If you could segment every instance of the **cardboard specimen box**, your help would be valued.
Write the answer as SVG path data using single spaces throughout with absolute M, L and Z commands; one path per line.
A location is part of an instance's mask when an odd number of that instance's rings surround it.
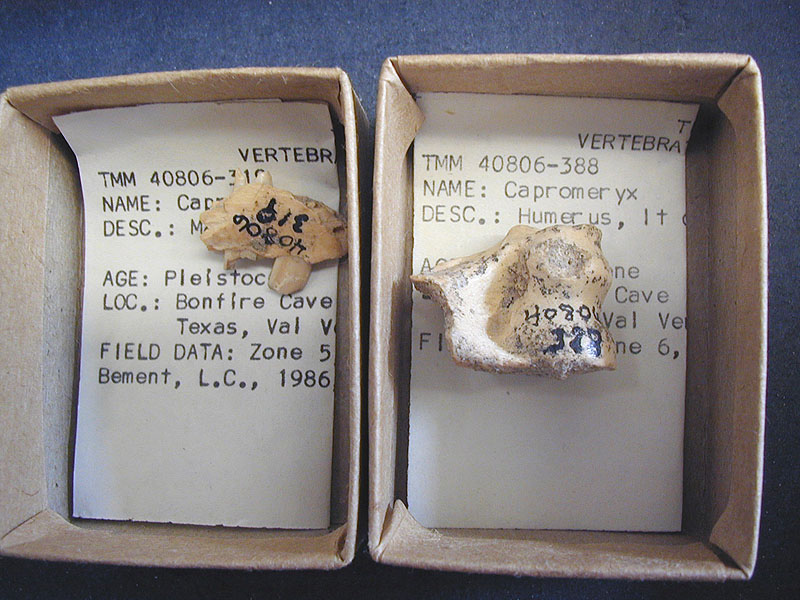
M 762 470 L 766 365 L 767 247 L 763 115 L 760 75 L 756 64 L 746 55 L 678 55 L 593 56 L 545 55 L 423 56 L 394 57 L 385 61 L 379 81 L 375 150 L 369 382 L 370 465 L 369 548 L 375 560 L 389 564 L 464 571 L 567 577 L 602 577 L 695 580 L 747 579 L 754 570 L 758 535 Z M 413 95 L 426 92 L 453 92 L 637 99 L 699 103 L 700 108 L 686 155 L 687 267 L 687 367 L 684 428 L 683 513 L 681 532 L 673 534 L 551 530 L 424 528 L 407 509 L 406 489 L 411 341 L 412 175 L 411 145 L 424 117 Z
M 3 266 L 0 311 L 4 325 L 0 353 L 3 362 L 0 443 L 0 554 L 17 557 L 159 566 L 253 568 L 338 568 L 350 563 L 355 553 L 359 472 L 361 366 L 360 341 L 359 139 L 368 123 L 346 74 L 338 69 L 296 68 L 246 68 L 240 69 L 143 74 L 11 88 L 0 99 L 0 188 Z M 242 100 L 324 101 L 329 106 L 343 153 L 338 160 L 341 213 L 348 219 L 348 254 L 339 267 L 330 528 L 319 530 L 284 530 L 81 520 L 70 518 L 82 280 L 82 198 L 75 158 L 59 133 L 51 117 L 77 111 L 144 104 Z

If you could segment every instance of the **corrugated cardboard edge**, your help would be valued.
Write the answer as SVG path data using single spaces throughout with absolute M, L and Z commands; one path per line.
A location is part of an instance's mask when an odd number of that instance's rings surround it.
M 159 566 L 290 569 L 335 569 L 349 564 L 354 557 L 357 538 L 361 399 L 360 268 L 358 259 L 348 260 L 350 337 L 345 347 L 350 361 L 348 395 L 349 464 L 346 523 L 327 532 L 229 529 L 176 527 L 156 537 L 148 532 L 161 529 L 142 524 L 144 533 L 133 532 L 110 522 L 95 528 L 74 526 L 47 506 L 42 433 L 42 310 L 26 310 L 23 314 L 25 337 L 20 346 L 2 345 L 4 402 L 0 405 L 2 423 L 21 423 L 23 427 L 0 438 L 3 459 L 0 474 L 0 524 L 5 535 L 0 541 L 0 554 L 45 559 Z M 215 101 L 268 98 L 288 100 L 322 99 L 331 105 L 344 126 L 350 255 L 360 257 L 360 223 L 358 135 L 368 126 L 364 112 L 345 72 L 337 68 L 245 68 L 154 73 L 52 83 L 11 88 L 0 98 L 0 164 L 4 174 L 24 174 L 24 178 L 0 177 L 0 199 L 5 200 L 1 221 L 3 255 L 13 257 L 17 268 L 2 271 L 4 293 L 0 299 L 6 339 L 15 339 L 20 329 L 19 306 L 30 305 L 29 298 L 42 298 L 44 221 L 50 138 L 48 133 L 33 122 L 57 133 L 51 116 L 85 109 L 164 102 Z M 10 143 L 17 139 L 21 129 L 35 143 L 29 146 Z M 25 393 L 26 402 L 8 402 L 9 393 Z M 215 83 L 212 97 L 200 86 Z M 16 244 L 20 231 L 30 243 Z M 235 541 L 243 537 L 250 538 L 246 548 Z M 11 419 L 7 411 L 25 411 Z M 185 532 L 171 537 L 169 531 Z M 5 293 L 13 288 L 20 294 Z
M 752 575 L 757 545 L 761 485 L 766 354 L 766 201 L 763 159 L 763 113 L 757 69 L 749 56 L 687 54 L 679 55 L 573 56 L 546 55 L 420 56 L 390 58 L 385 62 L 379 83 L 374 183 L 373 262 L 370 338 L 370 473 L 369 550 L 376 561 L 408 566 L 482 572 L 561 576 L 643 578 L 702 580 L 745 579 Z M 385 251 L 380 224 L 395 217 L 388 208 L 397 196 L 385 191 L 404 187 L 394 181 L 406 171 L 400 166 L 405 157 L 388 156 L 384 139 L 396 134 L 395 146 L 406 152 L 423 117 L 406 118 L 415 105 L 408 90 L 440 90 L 435 81 L 443 72 L 451 76 L 446 91 L 481 92 L 488 88 L 501 93 L 527 93 L 669 99 L 710 103 L 719 99 L 720 108 L 733 119 L 756 119 L 754 134 L 749 140 L 739 140 L 740 148 L 754 147 L 758 156 L 755 181 L 743 182 L 756 192 L 756 237 L 739 248 L 756 247 L 757 252 L 740 252 L 758 265 L 760 293 L 751 300 L 759 316 L 752 329 L 761 352 L 747 365 L 758 373 L 755 384 L 736 411 L 736 430 L 748 428 L 749 433 L 734 451 L 745 462 L 736 468 L 733 496 L 709 540 L 726 555 L 720 556 L 698 539 L 680 534 L 673 535 L 491 530 L 483 533 L 486 541 L 469 540 L 470 530 L 433 531 L 416 524 L 401 501 L 394 499 L 398 391 L 391 378 L 396 375 L 389 362 L 392 326 L 392 296 L 383 281 L 404 272 L 398 264 L 402 257 L 391 256 Z M 611 63 L 634 68 L 640 73 L 651 70 L 653 82 L 648 79 L 632 93 L 621 94 L 605 85 L 597 88 L 597 66 Z M 614 541 L 611 555 L 575 556 L 572 546 L 541 562 L 552 551 L 548 546 L 530 547 L 531 538 L 557 539 L 563 536 L 568 540 L 592 543 Z M 675 90 L 674 98 L 666 98 L 658 89 L 663 71 L 702 67 L 703 77 L 685 83 L 686 89 Z M 575 87 L 548 90 L 547 77 L 565 65 L 577 66 L 581 73 L 571 73 Z M 751 111 L 735 116 L 736 101 L 728 108 L 725 96 L 747 80 Z M 664 553 L 654 557 L 630 559 L 623 546 L 628 542 L 634 550 L 645 540 L 658 540 Z M 668 548 L 676 542 L 691 544 L 691 556 L 670 558 Z M 399 86 L 407 88 L 397 110 L 387 119 L 388 103 L 399 95 Z M 511 68 L 498 78 L 493 70 L 499 65 Z M 491 536 L 506 538 L 500 544 Z M 744 385 L 753 385 L 752 376 Z
M 754 61 L 749 59 L 747 65 L 719 98 L 718 106 L 734 126 L 736 137 L 735 146 L 737 156 L 747 156 L 752 163 L 752 169 L 737 169 L 737 206 L 742 208 L 737 214 L 738 253 L 736 257 L 737 303 L 739 311 L 752 316 L 745 322 L 737 319 L 736 328 L 740 340 L 748 342 L 737 346 L 734 417 L 733 422 L 734 443 L 731 464 L 731 489 L 727 505 L 711 532 L 710 541 L 720 548 L 738 564 L 749 578 L 755 567 L 759 532 L 762 484 L 767 364 L 767 342 L 768 236 L 764 120 L 760 71 Z M 742 347 L 757 347 L 759 352 L 741 352 Z M 756 282 L 746 277 L 754 271 L 760 275 Z

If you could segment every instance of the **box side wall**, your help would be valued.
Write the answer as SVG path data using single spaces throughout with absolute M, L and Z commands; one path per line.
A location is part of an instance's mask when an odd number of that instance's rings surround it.
M 383 67 L 379 82 L 376 130 L 373 190 L 372 268 L 371 273 L 369 376 L 370 487 L 368 512 L 370 549 L 374 553 L 379 545 L 386 517 L 395 498 L 394 482 L 396 469 L 406 469 L 406 464 L 396 464 L 397 456 L 396 448 L 399 407 L 408 404 L 408 376 L 410 365 L 410 328 L 411 290 L 410 286 L 412 235 L 412 190 L 408 149 L 422 121 L 422 116 L 413 99 L 398 77 L 391 62 L 387 61 Z
M 3 341 L 0 345 L 0 387 L 2 391 L 0 404 L 0 538 L 47 506 L 47 492 L 44 470 L 42 418 L 42 324 L 45 257 L 41 243 L 45 234 L 47 179 L 49 159 L 49 134 L 9 105 L 4 95 L 0 95 L 0 200 L 0 255 L 4 258 L 0 273 L 0 319 Z
M 350 420 L 352 409 L 353 380 L 357 377 L 351 349 L 357 331 L 345 325 L 351 322 L 351 315 L 358 306 L 358 301 L 353 302 L 352 287 L 357 284 L 358 276 L 350 252 L 340 260 L 337 277 L 336 331 L 333 434 L 331 491 L 331 523 L 338 526 L 347 520 L 349 503 L 350 443 L 351 435 Z M 357 207 L 350 195 L 348 170 L 346 159 L 348 133 L 342 123 L 332 114 L 337 152 L 336 162 L 340 187 L 339 211 L 348 224 L 348 238 L 359 232 L 357 215 L 353 217 Z M 348 239 L 348 246 L 352 249 L 352 240 Z
M 399 500 L 391 514 L 387 528 L 387 538 L 391 541 L 380 546 L 379 560 L 390 564 L 468 572 L 557 577 L 594 577 L 636 579 L 689 580 L 709 580 L 741 579 L 745 576 L 738 568 L 723 563 L 709 546 L 698 538 L 683 534 L 636 533 L 583 531 L 449 529 L 428 529 L 418 524 Z
M 341 554 L 344 526 L 332 531 L 296 531 L 187 526 L 163 524 L 94 522 L 78 527 L 65 521 L 60 515 L 47 508 L 13 531 L 4 540 L 3 553 L 15 557 L 62 561 L 73 561 L 143 566 L 212 568 L 269 569 L 335 569 L 344 566 Z
M 83 232 L 81 187 L 74 156 L 62 137 L 51 135 L 47 204 L 47 226 L 44 246 L 45 264 L 42 361 L 43 367 L 43 393 L 44 453 L 49 507 L 65 517 L 71 514 L 73 443 L 77 405 L 75 401 L 78 392 L 80 344 L 80 321 L 83 280 Z
M 405 56 L 395 59 L 399 75 L 412 93 L 429 91 L 600 97 L 626 98 L 692 102 L 706 102 L 714 99 L 747 63 L 747 57 L 738 55 L 654 54 L 635 55 L 475 55 L 433 56 Z
M 715 255 L 729 267 L 713 272 L 713 289 L 735 295 L 718 298 L 717 305 L 724 312 L 720 317 L 720 338 L 715 340 L 717 360 L 725 363 L 716 376 L 726 379 L 724 393 L 717 404 L 725 407 L 726 421 L 720 438 L 726 449 L 728 460 L 722 462 L 729 471 L 727 489 L 715 490 L 715 505 L 721 511 L 711 533 L 711 541 L 725 551 L 750 576 L 755 564 L 759 528 L 762 480 L 766 381 L 767 311 L 767 212 L 763 111 L 760 74 L 755 64 L 751 62 L 720 99 L 720 107 L 731 123 L 731 150 L 727 156 L 720 155 L 716 167 L 727 172 L 728 177 L 715 179 L 722 184 L 712 203 L 725 221 L 725 231 L 719 234 Z M 726 277 L 729 281 L 724 284 L 718 282 Z M 730 164 L 719 164 L 725 158 Z
M 347 280 L 342 282 L 341 275 L 345 265 L 340 265 L 340 277 L 339 290 L 347 290 L 347 314 L 343 320 L 337 317 L 337 321 L 348 323 L 346 346 L 337 348 L 337 376 L 346 378 L 346 396 L 337 401 L 337 406 L 344 413 L 346 408 L 346 420 L 342 419 L 341 428 L 348 430 L 340 434 L 334 429 L 334 443 L 340 447 L 341 460 L 334 457 L 334 481 L 339 473 L 341 482 L 338 486 L 341 490 L 339 502 L 345 527 L 344 536 L 339 554 L 345 565 L 351 561 L 355 553 L 357 530 L 359 490 L 362 370 L 361 357 L 361 243 L 362 237 L 360 189 L 360 161 L 361 152 L 360 139 L 363 129 L 368 126 L 364 112 L 355 95 L 348 77 L 344 72 L 340 72 L 340 103 L 342 107 L 345 156 L 342 161 L 345 173 L 343 189 L 347 199 L 348 240 L 349 254 L 346 262 Z M 341 356 L 346 363 L 340 375 L 338 362 Z
M 683 497 L 682 531 L 707 540 L 710 533 L 708 473 L 709 469 L 708 430 L 713 398 L 709 392 L 710 362 L 708 334 L 710 304 L 709 299 L 709 268 L 710 170 L 710 158 L 722 118 L 716 107 L 702 106 L 695 123 L 687 150 L 686 163 L 687 267 L 687 315 L 693 315 L 687 330 L 686 384 L 684 430 Z
M 694 202 L 695 217 L 705 208 L 707 222 L 690 241 L 705 249 L 705 256 L 697 253 L 689 281 L 699 285 L 690 292 L 690 353 L 696 349 L 699 355 L 691 356 L 687 402 L 684 529 L 709 540 L 750 576 L 755 562 L 760 508 L 766 356 L 766 199 L 763 166 L 763 123 L 758 75 L 744 70 L 726 91 L 707 134 L 707 152 L 697 152 L 707 172 L 704 192 L 708 200 Z
M 721 117 L 715 134 L 710 159 L 710 193 L 708 238 L 709 242 L 709 264 L 708 287 L 709 303 L 707 316 L 710 347 L 714 345 L 717 350 L 731 347 L 735 340 L 735 328 L 736 276 L 731 276 L 736 270 L 736 240 L 735 225 L 737 208 L 730 198 L 735 197 L 736 166 L 734 149 L 735 135 L 729 121 Z M 705 470 L 706 495 L 704 509 L 703 534 L 709 535 L 714 523 L 718 520 L 727 502 L 731 484 L 730 477 L 732 461 L 731 444 L 733 432 L 731 428 L 735 378 L 731 376 L 735 367 L 734 352 L 709 352 L 708 409 L 705 430 L 706 439 Z
M 330 103 L 341 122 L 345 119 L 339 99 L 339 70 L 318 68 L 239 68 L 232 69 L 161 72 L 88 79 L 17 87 L 7 90 L 9 101 L 28 117 L 53 131 L 58 131 L 51 117 L 63 114 L 91 109 L 157 103 L 171 103 L 276 98 L 287 100 L 320 100 Z
M 740 230 L 743 192 L 740 183 L 743 158 L 736 128 L 724 113 L 715 110 L 705 131 L 698 132 L 700 149 L 695 152 L 688 171 L 705 180 L 694 181 L 688 202 L 690 221 L 690 251 L 689 300 L 689 366 L 687 377 L 685 460 L 684 530 L 708 539 L 736 495 L 734 476 L 740 434 L 737 430 L 737 399 L 739 395 L 737 380 L 741 373 L 737 363 L 737 348 L 752 348 L 757 336 L 744 340 L 741 336 L 741 304 L 748 303 L 740 281 L 742 270 L 748 271 L 740 260 L 742 237 Z M 758 279 L 758 274 L 749 270 L 747 277 Z M 728 548 L 720 546 L 727 554 Z

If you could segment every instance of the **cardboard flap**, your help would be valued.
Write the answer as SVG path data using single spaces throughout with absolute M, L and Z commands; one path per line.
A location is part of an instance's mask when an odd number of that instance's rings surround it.
M 384 111 L 391 106 L 392 111 L 392 119 L 378 119 L 383 126 L 376 129 L 376 145 L 382 157 L 381 163 L 385 173 L 390 173 L 399 167 L 398 159 L 403 160 L 417 132 L 424 121 L 424 116 L 408 89 L 399 76 L 393 60 L 389 59 L 383 64 L 379 84 L 379 94 L 383 96 L 379 110 Z M 394 142 L 391 148 L 382 147 L 378 142 L 386 138 L 391 138 Z M 385 150 L 391 150 L 393 154 L 384 158 Z
M 0 537 L 47 506 L 47 488 L 44 474 L 42 416 L 42 349 L 43 327 L 44 251 L 40 241 L 45 237 L 46 193 L 49 169 L 49 134 L 9 106 L 6 96 L 2 94 L 0 102 L 0 201 L 2 208 L 0 215 L 0 254 L 5 259 L 0 274 L 0 318 L 3 342 L 0 346 L 0 390 L 0 500 Z
M 57 513 L 49 509 L 44 509 L 22 524 L 0 540 L 0 547 L 4 552 L 8 549 L 18 545 L 33 542 L 51 536 L 63 534 L 78 529 L 71 525 L 62 517 Z
M 735 134 L 736 182 L 736 270 L 730 275 L 736 279 L 737 312 L 749 318 L 736 320 L 735 329 L 740 342 L 735 345 L 735 377 L 731 431 L 730 489 L 725 508 L 712 529 L 710 540 L 739 565 L 748 576 L 752 574 L 756 558 L 761 502 L 766 376 L 767 305 L 765 296 L 767 288 L 767 230 L 764 128 L 760 72 L 752 59 L 719 99 L 719 107 L 728 118 Z
M 2 540 L 2 553 L 12 556 L 55 560 L 109 563 L 146 566 L 267 569 L 301 569 L 312 568 L 333 569 L 345 566 L 348 562 L 342 553 L 347 526 L 315 535 L 307 531 L 300 533 L 281 531 L 232 529 L 166 525 L 137 526 L 136 533 L 129 529 L 133 525 L 122 523 L 99 523 L 92 527 L 76 527 L 51 510 L 44 510 L 23 524 Z
M 309 68 L 239 68 L 231 69 L 161 72 L 76 80 L 11 88 L 7 91 L 9 102 L 28 117 L 54 132 L 59 131 L 51 118 L 56 115 L 91 109 L 154 103 L 216 101 L 269 98 L 280 98 L 284 100 L 324 99 L 333 107 L 341 121 L 345 120 L 339 97 L 339 69 Z
M 386 549 L 391 543 L 393 537 L 401 528 L 407 518 L 410 520 L 405 529 L 416 533 L 424 538 L 427 533 L 433 533 L 432 530 L 428 530 L 420 525 L 413 519 L 402 501 L 395 500 L 393 507 L 387 511 L 386 517 L 379 541 L 372 550 L 372 555 L 375 560 L 380 562 Z
M 390 58 L 384 63 L 379 80 L 374 178 L 374 197 L 379 200 L 373 206 L 373 248 L 371 285 L 372 307 L 370 330 L 371 361 L 369 366 L 370 372 L 370 481 L 369 541 L 372 548 L 378 544 L 384 513 L 393 500 L 394 490 L 395 439 L 398 399 L 402 394 L 402 380 L 407 378 L 409 368 L 401 352 L 409 347 L 405 336 L 410 335 L 410 282 L 411 214 L 403 215 L 407 222 L 390 225 L 386 220 L 393 219 L 396 209 L 383 203 L 384 198 L 409 199 L 411 191 L 407 154 L 411 144 L 424 119 L 412 96 L 398 76 L 393 62 Z M 409 251 L 385 255 L 382 248 L 399 246 Z M 382 331 L 392 331 L 388 337 Z

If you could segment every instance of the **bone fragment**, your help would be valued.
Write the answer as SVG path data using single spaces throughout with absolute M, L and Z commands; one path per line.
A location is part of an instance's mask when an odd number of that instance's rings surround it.
M 611 271 L 600 247 L 601 231 L 590 225 L 548 227 L 540 230 L 521 225 L 512 228 L 500 243 L 480 253 L 442 263 L 428 272 L 412 276 L 413 285 L 442 307 L 445 317 L 445 335 L 452 357 L 458 364 L 475 369 L 503 373 L 519 372 L 563 379 L 572 374 L 616 367 L 615 343 L 599 316 L 603 301 L 611 285 Z
M 234 177 L 234 190 L 228 198 L 214 203 L 210 209 L 201 214 L 200 220 L 207 227 L 200 237 L 209 249 L 224 252 L 225 269 L 231 268 L 240 257 L 255 260 L 262 258 L 276 258 L 269 281 L 270 288 L 282 293 L 293 293 L 303 288 L 308 279 L 312 265 L 326 260 L 339 258 L 347 254 L 347 239 L 346 224 L 337 213 L 322 203 L 273 187 L 271 175 L 266 171 L 259 174 L 253 183 L 247 183 L 242 173 L 237 170 Z
M 273 265 L 268 282 L 268 286 L 273 290 L 282 294 L 291 294 L 301 290 L 305 287 L 311 273 L 312 265 L 301 258 L 293 256 L 282 256 L 275 259 Z

